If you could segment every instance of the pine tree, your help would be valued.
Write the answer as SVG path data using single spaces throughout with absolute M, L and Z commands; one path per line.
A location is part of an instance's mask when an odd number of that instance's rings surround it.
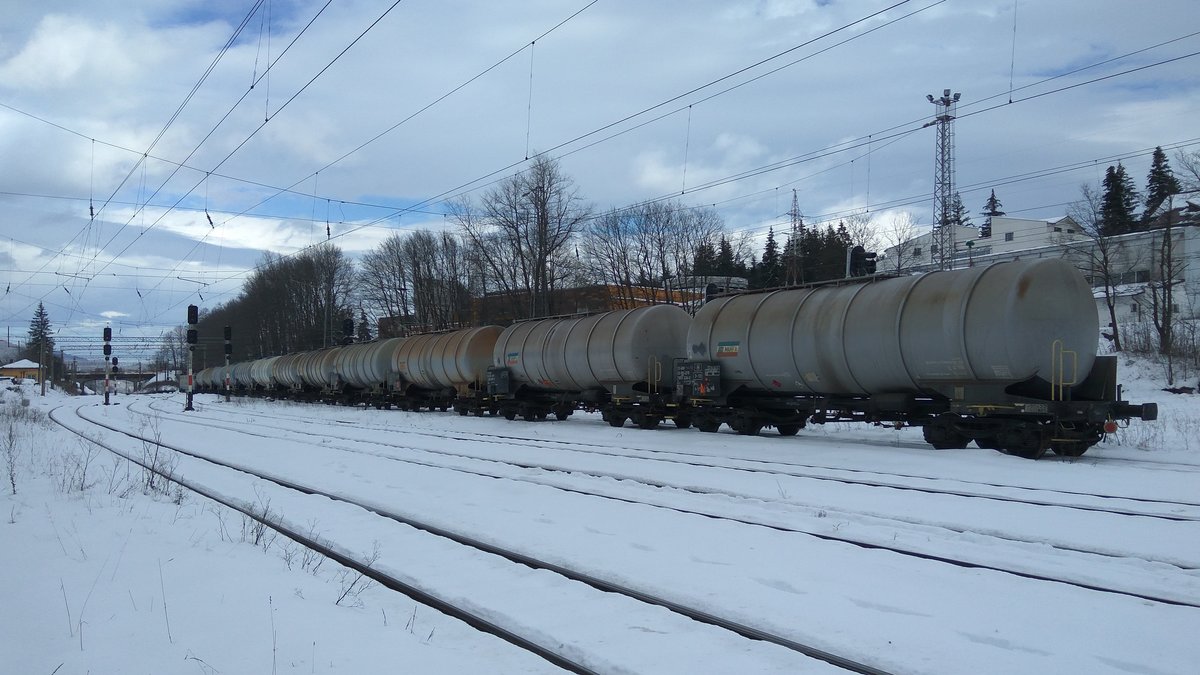
M 1136 223 L 1135 212 L 1137 201 L 1137 192 L 1121 163 L 1108 167 L 1103 183 L 1103 193 L 1101 207 L 1102 236 L 1112 236 L 1124 234 L 1134 231 Z
M 716 260 L 716 274 L 722 276 L 737 276 L 736 267 L 732 245 L 724 236 L 719 242 Z
M 951 213 L 952 221 L 959 226 L 970 227 L 973 225 L 969 212 L 962 202 L 961 195 L 956 192 L 953 197 Z
M 759 269 L 758 279 L 760 287 L 768 288 L 780 285 L 782 274 L 782 262 L 777 243 L 775 239 L 772 226 L 769 230 Z
M 39 363 L 46 362 L 42 365 L 48 365 L 50 359 L 54 357 L 55 344 L 48 315 L 44 307 L 43 303 L 39 302 L 29 326 L 27 345 L 24 353 L 24 357 Z
M 700 243 L 695 252 L 692 267 L 692 274 L 698 276 L 711 276 L 717 274 L 716 268 L 717 262 L 717 253 L 712 243 L 706 240 Z
M 369 341 L 373 338 L 367 316 L 364 309 L 360 307 L 359 320 L 357 328 L 357 341 L 360 343 Z
M 980 237 L 985 238 L 990 237 L 992 233 L 992 218 L 1006 214 L 1001 210 L 1002 204 L 995 194 L 994 188 L 992 189 L 989 199 L 986 201 L 981 214 L 986 217 L 984 223 L 980 229 Z
M 1179 180 L 1175 177 L 1170 167 L 1166 156 L 1161 147 L 1156 147 L 1153 153 L 1152 162 L 1147 179 L 1145 202 L 1145 209 L 1142 217 L 1147 222 L 1156 215 L 1159 208 L 1170 196 L 1179 192 L 1181 188 Z

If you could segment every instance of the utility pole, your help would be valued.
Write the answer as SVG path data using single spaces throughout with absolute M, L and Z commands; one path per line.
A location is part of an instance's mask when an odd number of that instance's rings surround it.
M 45 345 L 46 337 L 44 334 L 39 344 L 39 379 L 41 383 L 41 396 L 44 397 L 46 392 L 46 383 L 45 385 L 47 369 L 45 363 Z
M 940 269 L 944 270 L 953 268 L 956 230 L 958 225 L 954 201 L 955 189 L 953 120 L 956 114 L 956 105 L 960 98 L 960 93 L 945 89 L 942 96 L 935 99 L 930 93 L 926 99 L 937 108 L 935 119 L 923 126 L 936 126 L 933 241 L 938 248 L 936 259 Z

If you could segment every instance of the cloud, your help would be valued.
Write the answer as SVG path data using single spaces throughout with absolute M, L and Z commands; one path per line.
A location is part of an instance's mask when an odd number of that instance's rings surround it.
M 1008 90 L 1165 40 L 1196 11 L 1193 0 L 1162 0 L 1153 4 L 1088 2 L 1019 3 L 1015 35 L 1011 3 L 950 2 L 883 28 L 876 18 L 728 79 L 721 79 L 889 5 L 880 1 L 758 0 L 596 4 L 529 48 L 529 43 L 579 8 L 555 1 L 402 3 L 343 55 L 338 55 L 392 2 L 351 0 L 332 4 L 251 92 L 253 80 L 273 60 L 325 3 L 315 0 L 275 3 L 270 26 L 252 20 L 141 165 L 139 161 L 241 21 L 249 5 L 235 1 L 63 0 L 54 3 L 8 2 L 0 29 L 0 101 L 78 134 L 0 107 L 0 191 L 0 223 L 20 241 L 0 249 L 24 264 L 48 265 L 46 273 L 18 289 L 23 299 L 44 296 L 76 321 L 117 310 L 129 321 L 159 321 L 199 288 L 176 277 L 203 279 L 205 298 L 228 298 L 265 251 L 288 254 L 325 239 L 326 204 L 333 240 L 353 257 L 395 232 L 447 225 L 439 216 L 411 215 L 376 223 L 388 210 L 354 206 L 353 201 L 441 209 L 440 201 L 519 170 L 528 151 L 551 148 L 586 199 L 605 208 L 678 193 L 685 204 L 713 204 L 731 229 L 759 237 L 784 225 L 793 187 L 808 221 L 818 222 L 867 205 L 882 223 L 895 211 L 930 220 L 935 129 L 919 129 L 935 113 L 924 97 L 948 87 L 963 94 L 955 129 L 957 178 L 965 202 L 976 212 L 993 185 L 1008 211 L 1036 217 L 1056 216 L 1096 172 L 1084 170 L 1014 183 L 1008 179 L 1191 138 L 1199 87 L 1194 58 L 1020 102 L 1019 98 L 1195 51 L 1197 37 L 1021 91 L 1008 106 Z M 106 264 L 109 278 L 69 297 L 48 274 L 93 272 Z M 20 325 L 26 301 L 5 300 L 0 315 Z M 870 145 L 829 154 L 837 143 L 871 136 Z M 771 163 L 802 156 L 809 160 L 758 174 Z M 1142 175 L 1149 157 L 1125 161 L 1134 176 Z M 792 65 L 752 83 L 750 78 L 794 61 Z M 689 190 L 745 174 L 710 190 Z M 888 20 L 912 10 L 907 5 L 887 13 Z M 174 164 L 194 152 L 173 179 Z M 343 161 L 329 163 L 379 137 Z M 138 204 L 156 205 L 134 216 Z

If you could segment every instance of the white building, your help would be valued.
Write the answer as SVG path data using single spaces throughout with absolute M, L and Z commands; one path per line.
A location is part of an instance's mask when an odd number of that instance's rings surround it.
M 1104 290 L 1106 275 L 1112 290 L 1118 323 L 1148 319 L 1151 311 L 1151 286 L 1163 278 L 1162 267 L 1166 225 L 1171 225 L 1170 257 L 1173 262 L 1173 303 L 1179 315 L 1185 317 L 1200 317 L 1200 201 L 1188 201 L 1184 206 L 1159 214 L 1149 230 L 1111 237 L 1099 243 L 1082 231 L 1077 223 L 1068 216 L 1045 220 L 993 217 L 991 238 L 980 238 L 975 228 L 959 228 L 953 266 L 983 265 L 1010 260 L 1042 258 L 1066 258 L 1075 262 L 1093 287 L 1102 326 L 1111 322 Z M 878 267 L 880 273 L 915 273 L 938 269 L 938 257 L 928 250 L 933 240 L 931 232 L 884 251 Z

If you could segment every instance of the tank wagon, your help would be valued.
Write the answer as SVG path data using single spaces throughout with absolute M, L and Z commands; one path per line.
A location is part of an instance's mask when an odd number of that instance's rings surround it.
M 495 344 L 492 368 L 488 369 L 489 391 L 499 412 L 511 420 L 519 415 L 528 420 L 544 419 L 550 414 L 563 421 L 577 408 L 602 411 L 605 420 L 618 428 L 629 418 L 643 428 L 655 428 L 663 419 L 672 418 L 678 427 L 690 426 L 688 409 L 673 398 L 674 384 L 673 363 L 684 355 L 684 342 L 691 317 L 681 308 L 671 305 L 659 305 L 573 318 L 544 319 L 517 323 L 503 330 Z
M 411 410 L 461 408 L 463 412 L 489 409 L 485 386 L 487 368 L 491 365 L 493 348 L 502 329 L 498 325 L 443 332 L 293 353 L 234 364 L 230 367 L 235 392 L 306 400 L 354 404 L 364 403 L 382 408 L 395 406 Z M 205 368 L 196 376 L 199 391 L 219 392 L 222 367 Z
M 739 434 L 754 435 L 769 427 L 789 437 L 810 423 L 841 421 L 922 427 L 925 440 L 935 448 L 962 448 L 971 443 L 1034 459 L 1048 451 L 1078 457 L 1123 421 L 1156 419 L 1156 404 L 1133 405 L 1121 399 L 1114 357 L 1097 355 L 1098 319 L 1090 289 L 1080 273 L 1062 260 L 1037 260 L 901 277 L 857 279 L 719 297 L 705 304 L 694 318 L 676 306 L 662 305 L 571 318 L 550 318 L 393 339 L 273 357 L 231 366 L 235 391 L 343 403 L 501 415 L 508 419 L 566 419 L 576 410 L 600 411 L 609 425 L 653 428 L 669 418 L 678 427 L 714 432 L 726 424 Z M 203 369 L 195 379 L 200 390 L 221 391 L 223 368 Z
M 808 422 L 855 421 L 922 425 L 925 440 L 936 448 L 963 448 L 969 443 L 1034 458 L 1050 449 L 1065 456 L 1079 456 L 1124 418 L 1155 419 L 1156 405 L 1130 405 L 1118 399 L 1115 357 L 1097 357 L 1098 320 L 1090 288 L 1075 267 L 1058 259 L 1001 263 L 984 267 L 718 298 L 702 307 L 689 327 L 686 358 L 676 363 L 680 399 L 692 405 L 694 422 L 701 431 L 716 431 L 723 422 L 741 434 L 757 434 L 765 426 L 775 426 L 782 435 L 793 435 Z

